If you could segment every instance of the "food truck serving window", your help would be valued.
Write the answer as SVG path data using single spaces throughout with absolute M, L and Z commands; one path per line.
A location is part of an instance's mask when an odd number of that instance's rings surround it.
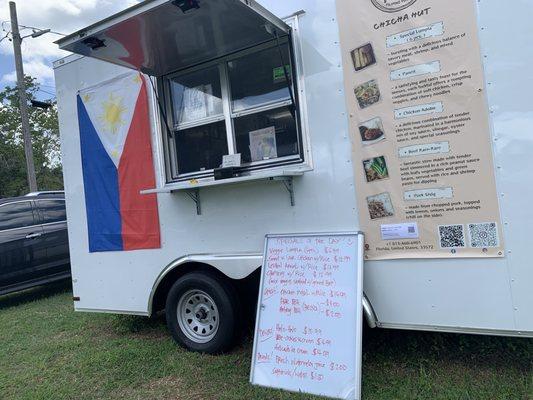
M 240 154 L 240 164 L 236 161 L 238 156 L 230 157 L 244 172 L 303 162 L 302 140 L 297 93 L 295 86 L 298 57 L 293 57 L 291 28 L 253 0 L 147 0 L 57 41 L 62 49 L 109 62 L 140 71 L 158 79 L 158 99 L 161 110 L 167 169 L 167 181 L 184 180 L 189 177 L 210 176 L 223 165 L 223 156 Z
M 240 154 L 243 168 L 256 169 L 302 161 L 301 145 L 297 120 L 297 109 L 295 105 L 291 61 L 292 57 L 288 40 L 283 38 L 189 69 L 164 77 L 163 83 L 169 117 L 172 123 L 172 134 L 168 141 L 168 156 L 172 179 L 212 173 L 214 169 L 221 167 L 224 155 Z

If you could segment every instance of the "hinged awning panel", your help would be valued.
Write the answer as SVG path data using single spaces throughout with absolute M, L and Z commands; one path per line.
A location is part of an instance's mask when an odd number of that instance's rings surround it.
M 159 76 L 226 55 L 273 39 L 276 35 L 283 36 L 288 34 L 290 27 L 252 0 L 148 0 L 66 37 L 57 42 L 61 49 L 110 62 L 138 70 L 154 76 Z

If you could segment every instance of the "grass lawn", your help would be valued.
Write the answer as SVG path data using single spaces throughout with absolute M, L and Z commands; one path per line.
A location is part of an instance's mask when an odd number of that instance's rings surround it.
M 68 286 L 63 284 L 0 297 L 0 399 L 107 399 L 177 399 L 181 400 L 240 399 L 310 399 L 314 397 L 252 387 L 248 380 L 252 344 L 249 340 L 230 354 L 217 357 L 190 353 L 177 347 L 168 334 L 163 318 L 149 319 L 139 317 L 74 313 Z M 374 330 L 365 333 L 363 364 L 363 399 L 422 399 L 471 400 L 476 399 L 533 400 L 533 340 L 444 334 Z

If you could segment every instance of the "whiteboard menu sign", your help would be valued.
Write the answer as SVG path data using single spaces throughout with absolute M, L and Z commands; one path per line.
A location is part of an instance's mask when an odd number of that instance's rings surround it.
M 364 240 L 361 233 L 339 234 L 268 235 L 266 239 L 257 316 L 251 374 L 251 384 L 342 399 L 360 399 L 362 315 L 362 257 Z

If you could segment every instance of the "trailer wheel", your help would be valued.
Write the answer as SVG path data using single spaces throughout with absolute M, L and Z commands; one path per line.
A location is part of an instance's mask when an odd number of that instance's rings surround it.
M 193 272 L 185 275 L 175 282 L 168 293 L 166 304 L 166 318 L 168 327 L 175 341 L 184 347 L 193 351 L 212 354 L 220 353 L 228 350 L 234 343 L 240 331 L 240 310 L 235 290 L 228 282 L 217 278 L 212 274 L 200 272 Z

